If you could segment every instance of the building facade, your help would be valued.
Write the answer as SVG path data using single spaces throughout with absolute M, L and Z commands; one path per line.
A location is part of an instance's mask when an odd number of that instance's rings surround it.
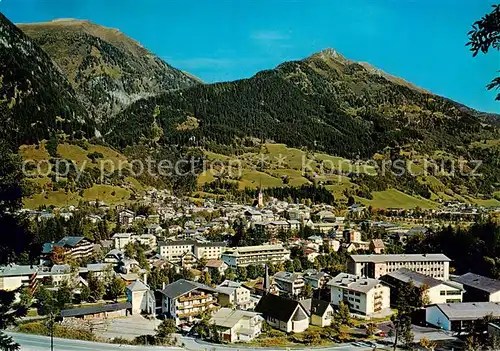
M 451 260 L 445 254 L 385 254 L 375 255 L 351 255 L 348 260 L 348 273 L 358 276 L 362 276 L 377 279 L 382 276 L 400 269 L 405 268 L 441 280 L 449 280 L 449 264 Z
M 229 267 L 245 267 L 249 265 L 262 265 L 270 262 L 273 263 L 283 263 L 290 259 L 290 251 L 286 249 L 280 244 L 276 245 L 268 245 L 252 246 L 229 248 L 222 254 L 222 259 Z
M 329 280 L 328 285 L 331 290 L 331 304 L 337 306 L 342 302 L 349 306 L 351 313 L 369 316 L 390 309 L 390 288 L 384 285 L 377 279 L 365 278 L 345 273 L 341 273 Z

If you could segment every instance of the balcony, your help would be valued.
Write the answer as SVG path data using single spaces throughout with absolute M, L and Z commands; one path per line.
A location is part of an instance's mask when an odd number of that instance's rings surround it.
M 207 311 L 212 311 L 217 309 L 218 307 L 219 306 L 215 306 L 195 311 L 180 313 L 177 315 L 179 319 L 180 318 L 186 318 L 200 315 L 202 312 Z
M 211 300 L 207 300 L 204 302 L 195 303 L 183 305 L 178 305 L 177 308 L 179 310 L 194 308 L 201 307 L 208 305 L 217 301 L 214 299 L 209 299 Z
M 177 300 L 180 302 L 192 301 L 197 300 L 208 299 L 212 299 L 212 297 L 211 295 L 203 294 L 202 295 L 184 296 L 181 297 Z

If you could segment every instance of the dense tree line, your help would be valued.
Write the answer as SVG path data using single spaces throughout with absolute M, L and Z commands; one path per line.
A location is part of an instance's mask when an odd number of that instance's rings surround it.
M 452 266 L 455 270 L 455 274 L 463 274 L 471 271 L 475 273 L 494 278 L 500 278 L 500 233 L 500 225 L 494 221 L 490 220 L 484 222 L 476 223 L 468 228 L 458 227 L 454 228 L 450 226 L 429 234 L 421 235 L 416 235 L 409 238 L 406 248 L 406 253 L 437 252 L 441 252 L 447 255 L 452 261 Z

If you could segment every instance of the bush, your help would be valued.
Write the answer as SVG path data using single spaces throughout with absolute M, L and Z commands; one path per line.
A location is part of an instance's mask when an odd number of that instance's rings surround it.
M 97 339 L 95 335 L 91 332 L 86 330 L 72 328 L 56 324 L 55 323 L 54 332 L 54 336 L 61 338 L 82 340 L 89 341 L 96 341 Z M 51 332 L 43 322 L 31 322 L 20 325 L 18 328 L 18 331 L 23 333 L 40 335 L 49 336 Z

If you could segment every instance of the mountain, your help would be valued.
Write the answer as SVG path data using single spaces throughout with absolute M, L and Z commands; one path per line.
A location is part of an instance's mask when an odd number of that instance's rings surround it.
M 387 74 L 370 66 L 348 60 L 334 50 L 328 49 L 301 60 L 283 63 L 274 69 L 260 72 L 251 78 L 232 82 L 196 86 L 180 91 L 174 91 L 138 101 L 111 120 L 105 128 L 107 140 L 118 146 L 124 146 L 144 138 L 152 138 L 156 133 L 152 125 L 161 127 L 163 131 L 160 141 L 166 144 L 184 144 L 196 139 L 199 143 L 212 141 L 223 144 L 233 144 L 238 138 L 253 137 L 280 142 L 295 147 L 302 146 L 346 157 L 370 157 L 388 146 L 395 147 L 411 143 L 420 151 L 450 150 L 478 139 L 488 137 L 494 131 L 492 126 L 482 124 L 483 120 L 470 110 L 448 99 L 432 94 L 405 81 Z
M 0 122 L 2 127 L 0 131 L 0 139 L 5 140 L 15 145 L 34 142 L 61 133 L 77 137 L 94 135 L 95 126 L 87 112 L 78 99 L 74 90 L 46 53 L 0 12 Z
M 18 26 L 46 52 L 62 70 L 86 107 L 94 111 L 96 116 L 100 120 L 105 120 L 135 101 L 168 90 L 184 88 L 195 85 L 200 82 L 197 78 L 172 67 L 135 41 L 116 29 L 108 28 L 84 20 L 62 19 L 46 23 L 18 24 Z

